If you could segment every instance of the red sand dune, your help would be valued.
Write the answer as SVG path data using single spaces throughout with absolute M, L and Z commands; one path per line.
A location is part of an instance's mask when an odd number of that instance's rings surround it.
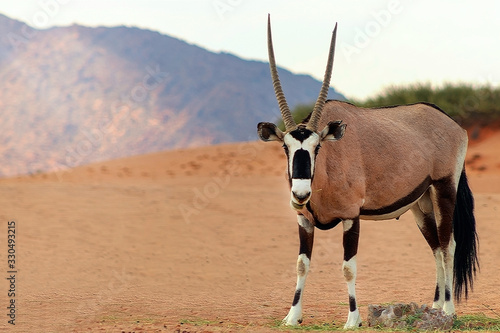
M 1 220 L 5 221 L 0 233 L 5 240 L 8 220 L 16 220 L 17 263 L 16 328 L 20 331 L 61 332 L 100 331 L 115 332 L 169 331 L 205 332 L 218 331 L 276 331 L 273 325 L 285 316 L 293 297 L 298 239 L 295 215 L 289 208 L 284 155 L 279 144 L 252 142 L 152 154 L 94 164 L 63 172 L 2 180 L 0 190 Z M 431 303 L 434 293 L 434 261 L 431 252 L 410 215 L 405 213 L 399 221 L 363 222 L 361 227 L 357 289 L 362 317 L 366 320 L 367 304 L 391 302 Z M 470 145 L 467 161 L 468 173 L 475 196 L 480 249 L 481 271 L 478 275 L 474 291 L 468 301 L 457 306 L 458 315 L 481 312 L 491 316 L 500 313 L 499 223 L 500 201 L 500 131 Z M 304 323 L 333 322 L 343 326 L 348 310 L 346 287 L 341 272 L 342 256 L 341 229 L 316 233 L 315 247 L 304 299 Z M 7 284 L 4 280 L 0 293 L 5 312 Z M 5 246 L 0 253 L 2 265 L 7 262 Z M 10 327 L 4 314 L 0 327 Z

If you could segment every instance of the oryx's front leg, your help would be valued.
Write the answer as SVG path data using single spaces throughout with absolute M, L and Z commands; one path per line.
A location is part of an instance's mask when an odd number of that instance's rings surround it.
M 296 325 L 302 322 L 302 298 L 306 279 L 309 269 L 310 262 L 313 244 L 314 232 L 314 226 L 303 215 L 299 214 L 298 217 L 298 223 L 300 246 L 299 255 L 297 261 L 297 280 L 293 302 L 288 314 L 283 320 L 284 325 Z
M 357 271 L 356 260 L 356 256 L 358 248 L 359 234 L 360 227 L 359 218 L 356 218 L 352 220 L 343 220 L 343 235 L 344 257 L 343 265 L 342 267 L 345 280 L 347 284 L 349 297 L 349 312 L 347 321 L 344 327 L 345 329 L 359 327 L 361 324 L 361 319 L 358 307 L 357 308 L 355 289 L 355 283 Z

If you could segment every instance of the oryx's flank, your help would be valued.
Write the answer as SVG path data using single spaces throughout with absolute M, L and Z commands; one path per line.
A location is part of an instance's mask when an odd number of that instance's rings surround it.
M 344 255 L 343 274 L 347 283 L 350 308 L 345 328 L 358 327 L 361 321 L 356 299 L 355 284 L 357 272 L 356 259 L 361 219 L 376 220 L 397 218 L 408 210 L 412 211 L 418 226 L 433 252 L 436 263 L 436 285 L 433 308 L 442 308 L 448 315 L 455 312 L 453 297 L 459 302 L 462 292 L 466 297 L 473 284 L 473 278 L 478 267 L 477 238 L 473 213 L 473 198 L 467 182 L 464 165 L 468 139 L 465 131 L 439 108 L 427 103 L 371 109 L 360 108 L 345 102 L 326 100 L 332 71 L 336 33 L 336 26 L 333 32 L 325 76 L 318 99 L 310 116 L 298 126 L 293 119 L 281 87 L 274 58 L 270 22 L 268 17 L 268 49 L 271 74 L 275 92 L 286 128 L 284 133 L 271 123 L 258 123 L 258 133 L 261 140 L 282 142 L 288 162 L 288 176 L 291 193 L 290 202 L 292 208 L 297 211 L 300 245 L 297 267 L 297 283 L 291 308 L 283 323 L 295 326 L 302 321 L 302 296 L 311 258 L 314 229 L 327 230 L 342 222 Z

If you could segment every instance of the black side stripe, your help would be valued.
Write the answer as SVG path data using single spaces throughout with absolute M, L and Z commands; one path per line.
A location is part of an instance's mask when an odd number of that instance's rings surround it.
M 421 196 L 422 196 L 432 183 L 432 180 L 430 176 L 427 176 L 423 182 L 419 185 L 410 193 L 406 196 L 387 206 L 381 208 L 375 209 L 360 209 L 360 215 L 369 216 L 375 216 L 387 214 L 394 212 L 401 208 L 406 206 L 414 202 Z

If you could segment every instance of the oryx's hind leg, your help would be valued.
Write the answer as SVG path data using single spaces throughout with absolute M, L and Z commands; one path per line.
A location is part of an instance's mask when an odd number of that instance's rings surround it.
M 442 308 L 448 314 L 453 314 L 455 310 L 452 296 L 455 242 L 453 235 L 453 217 L 456 198 L 456 189 L 451 177 L 442 179 L 434 183 L 412 208 L 417 224 L 433 252 L 436 262 L 436 287 L 433 305 L 434 308 Z
M 433 304 L 433 308 L 441 309 L 443 307 L 445 299 L 445 283 L 443 261 L 442 253 L 440 245 L 437 227 L 434 212 L 433 204 L 430 195 L 430 191 L 427 191 L 411 209 L 416 221 L 417 225 L 431 249 L 435 258 L 436 268 L 436 286 Z
M 457 189 L 453 177 L 448 177 L 436 181 L 430 188 L 430 196 L 433 206 L 439 243 L 439 247 L 437 252 L 441 255 L 444 274 L 444 300 L 443 309 L 445 313 L 449 315 L 455 313 L 455 309 L 452 294 L 453 287 L 454 267 L 455 242 L 453 234 L 453 219 L 456 201 L 456 195 Z M 439 290 L 439 304 L 443 303 L 443 291 Z
M 288 314 L 283 320 L 284 325 L 296 325 L 302 322 L 302 301 L 304 288 L 306 279 L 309 269 L 314 237 L 314 226 L 303 215 L 299 214 L 298 217 L 300 248 L 297 263 L 297 280 L 293 302 Z

